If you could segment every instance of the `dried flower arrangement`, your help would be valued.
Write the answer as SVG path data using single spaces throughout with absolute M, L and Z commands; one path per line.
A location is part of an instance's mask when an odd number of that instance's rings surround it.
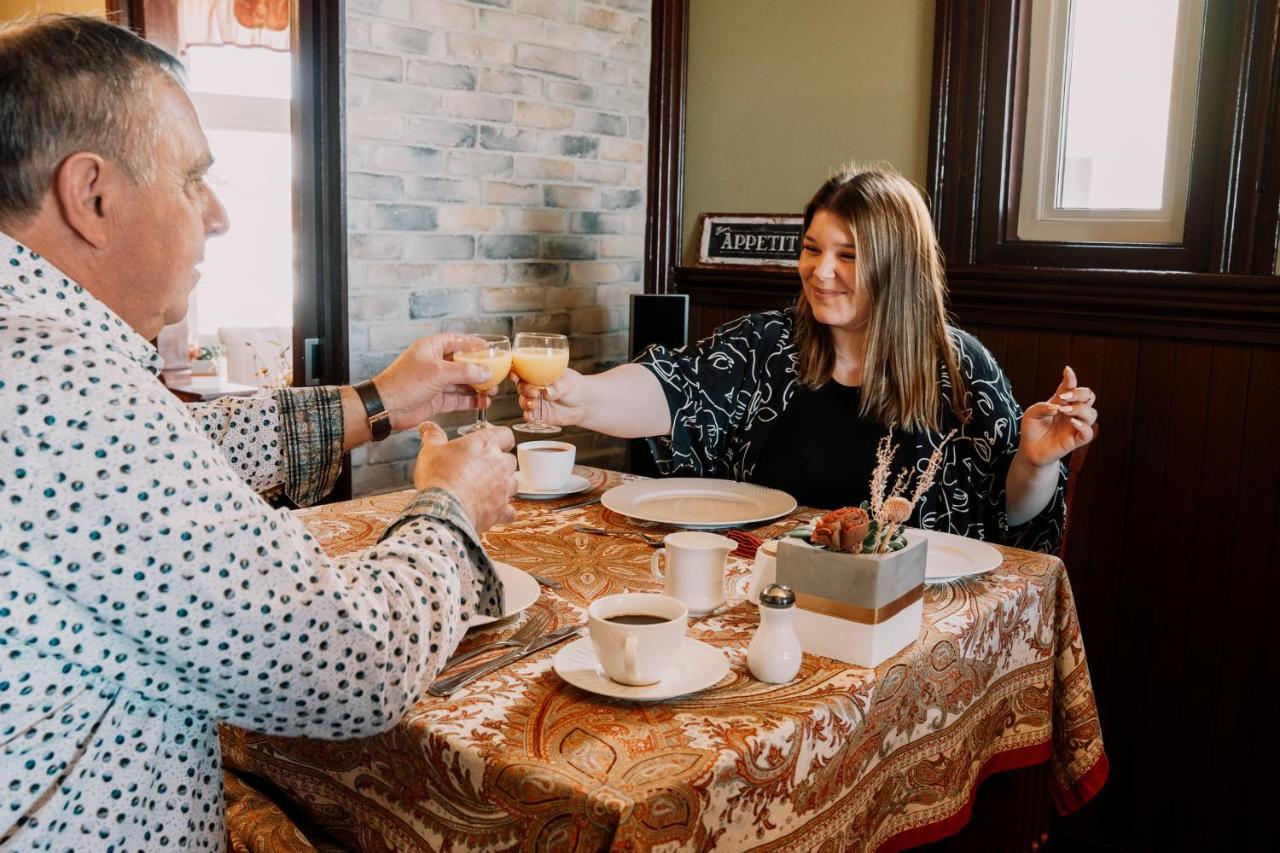
M 909 519 L 917 503 L 933 484 L 942 463 L 943 450 L 956 431 L 949 432 L 930 456 L 925 469 L 919 476 L 909 498 L 905 494 L 911 479 L 911 469 L 903 468 L 894 479 L 893 486 L 889 489 L 890 470 L 897 448 L 891 439 L 891 428 L 877 445 L 876 464 L 871 481 L 870 500 L 857 507 L 846 507 L 835 510 L 817 519 L 811 531 L 797 531 L 802 535 L 806 535 L 811 543 L 831 550 L 852 553 L 880 554 L 905 548 L 906 541 L 901 532 L 902 525 Z
M 245 345 L 250 349 L 254 362 L 259 388 L 269 391 L 274 391 L 292 386 L 292 366 L 290 362 L 291 351 L 289 344 L 283 344 L 278 341 L 272 340 L 267 343 L 275 349 L 271 365 L 264 364 L 253 342 L 246 341 Z

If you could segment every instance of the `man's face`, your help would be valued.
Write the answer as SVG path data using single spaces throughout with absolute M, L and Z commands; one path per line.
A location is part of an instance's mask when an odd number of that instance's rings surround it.
M 225 232 L 230 225 L 224 208 L 204 179 L 213 160 L 193 107 L 185 92 L 170 80 L 157 78 L 153 83 L 154 114 L 149 118 L 161 130 L 150 158 L 153 178 L 149 183 L 124 187 L 113 221 L 113 241 L 121 250 L 112 257 L 112 275 L 129 298 L 138 330 L 144 337 L 153 338 L 163 326 L 178 322 L 187 314 L 188 298 L 200 277 L 196 267 L 203 259 L 206 239 Z

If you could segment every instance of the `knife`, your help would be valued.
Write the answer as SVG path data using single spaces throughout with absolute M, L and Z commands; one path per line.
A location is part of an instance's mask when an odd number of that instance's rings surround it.
M 490 662 L 463 673 L 446 678 L 438 679 L 429 686 L 427 692 L 433 696 L 446 697 L 476 680 L 508 665 L 516 662 L 536 652 L 549 647 L 579 634 L 585 627 L 583 624 L 563 627 L 532 642 L 527 646 L 507 653 Z
M 602 496 L 596 496 L 596 497 L 581 501 L 556 507 L 555 507 L 550 511 L 558 511 L 571 509 L 575 509 L 595 504 L 600 502 Z

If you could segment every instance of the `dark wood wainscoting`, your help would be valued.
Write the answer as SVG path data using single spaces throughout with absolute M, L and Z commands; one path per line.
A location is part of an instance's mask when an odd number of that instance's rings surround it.
M 1117 304 L 1136 299 L 1124 310 L 1063 299 L 1038 303 L 1036 275 L 992 281 L 957 270 L 952 275 L 952 309 L 958 323 L 981 339 L 999 360 L 1024 406 L 1051 393 L 1065 363 L 1098 393 L 1101 431 L 1078 483 L 1066 560 L 1077 603 L 1112 769 L 1101 795 L 1077 814 L 1056 823 L 1049 837 L 1052 849 L 1236 849 L 1262 822 L 1264 787 L 1252 785 L 1269 679 L 1280 651 L 1270 609 L 1276 599 L 1280 551 L 1280 327 L 1272 314 L 1280 286 L 1275 278 L 1243 283 L 1271 289 L 1248 310 L 1234 298 L 1202 306 L 1197 324 L 1178 288 L 1143 299 L 1141 282 L 1112 282 L 1108 295 Z M 691 295 L 691 332 L 700 336 L 744 312 L 788 305 L 799 289 L 792 275 L 680 269 L 675 272 L 675 290 Z M 1041 776 L 1027 771 L 989 780 L 979 795 L 971 828 L 939 849 L 1015 849 L 994 841 L 1036 828 L 1025 816 L 1048 807 Z M 1071 281 L 1058 281 L 1059 293 L 1070 292 Z

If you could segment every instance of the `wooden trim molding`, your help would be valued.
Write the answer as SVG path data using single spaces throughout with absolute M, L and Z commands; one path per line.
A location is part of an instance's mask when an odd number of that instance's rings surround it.
M 648 175 L 646 209 L 644 292 L 658 294 L 673 292 L 674 267 L 680 262 L 683 206 L 682 189 L 683 181 L 684 129 L 687 40 L 689 0 L 655 0 L 652 9 L 652 37 L 649 94 Z
M 1275 268 L 1277 227 L 1280 223 L 1280 147 L 1273 144 L 1280 127 L 1277 104 L 1280 93 L 1280 1 L 1260 0 L 1208 4 L 1184 240 L 1177 245 L 1054 243 L 1017 240 L 1014 234 L 1021 153 L 1020 129 L 1026 100 L 1021 79 L 1031 0 L 938 0 L 935 30 L 934 75 L 928 182 L 939 239 L 950 264 L 957 267 L 990 266 L 1152 270 L 1268 276 Z

